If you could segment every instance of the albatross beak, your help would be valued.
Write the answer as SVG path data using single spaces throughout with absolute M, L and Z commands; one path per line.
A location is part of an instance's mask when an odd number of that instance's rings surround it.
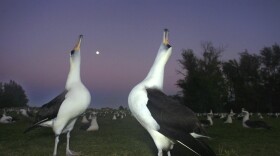
M 83 35 L 80 35 L 79 37 L 79 41 L 78 42 L 74 48 L 73 50 L 76 51 L 80 51 L 81 39 L 82 41 Z
M 168 29 L 164 29 L 163 40 L 163 44 L 167 46 L 168 44 L 169 46 L 168 33 L 169 32 Z

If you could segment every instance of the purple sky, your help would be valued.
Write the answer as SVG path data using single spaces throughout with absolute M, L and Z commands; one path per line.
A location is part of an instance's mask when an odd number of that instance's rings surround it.
M 280 0 L 274 0 L 216 0 L 212 1 L 194 0 L 190 1 L 186 0 L 176 1 L 164 0 L 151 1 L 147 0 L 143 1 L 121 0 L 114 1 L 96 0 L 50 0 L 46 1 L 24 0 L 0 0 L 0 82 L 7 82 L 11 79 L 22 85 L 26 92 L 30 101 L 29 106 L 40 106 L 59 94 L 64 88 L 69 68 L 69 51 L 74 47 L 79 35 L 83 33 L 84 37 L 81 49 L 82 55 L 81 76 L 84 83 L 92 93 L 92 107 L 98 108 L 110 106 L 110 107 L 127 106 L 127 97 L 132 87 L 144 78 L 153 62 L 162 39 L 163 28 L 168 28 L 170 32 L 170 42 L 173 47 L 173 53 L 166 67 L 164 90 L 167 94 L 176 94 L 179 90 L 175 85 L 176 81 L 182 77 L 175 72 L 181 68 L 177 61 L 181 56 L 182 49 L 193 49 L 199 57 L 201 53 L 200 43 L 204 41 L 212 41 L 215 46 L 223 46 L 227 48 L 223 55 L 223 60 L 238 58 L 238 54 L 246 49 L 251 53 L 258 53 L 261 48 L 280 42 Z M 100 51 L 100 55 L 95 54 L 96 50 Z

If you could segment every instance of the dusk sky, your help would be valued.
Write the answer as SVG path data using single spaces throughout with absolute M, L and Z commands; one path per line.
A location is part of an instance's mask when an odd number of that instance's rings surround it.
M 29 106 L 40 106 L 47 102 L 64 90 L 69 67 L 69 53 L 75 45 L 79 35 L 83 33 L 84 37 L 81 48 L 81 77 L 83 82 L 91 92 L 92 98 L 91 107 L 95 108 L 127 106 L 127 98 L 130 91 L 135 85 L 145 78 L 153 62 L 162 39 L 163 28 L 168 28 L 170 32 L 170 43 L 173 47 L 173 53 L 166 66 L 165 75 L 164 92 L 168 94 L 176 94 L 180 89 L 176 87 L 176 81 L 183 76 L 176 74 L 181 68 L 177 60 L 181 58 L 182 49 L 193 49 L 198 57 L 202 55 L 201 42 L 210 41 L 216 46 L 227 47 L 222 55 L 222 60 L 238 58 L 238 54 L 246 49 L 251 53 L 257 53 L 265 46 L 270 46 L 276 43 L 280 44 L 280 0 L 213 0 L 209 1 L 201 0 L 183 0 L 177 1 L 163 0 L 145 1 L 133 0 L 48 0 L 44 1 L 26 0 L 0 0 L 0 82 L 7 82 L 13 79 L 24 88 L 29 99 Z M 100 54 L 96 55 L 97 50 Z

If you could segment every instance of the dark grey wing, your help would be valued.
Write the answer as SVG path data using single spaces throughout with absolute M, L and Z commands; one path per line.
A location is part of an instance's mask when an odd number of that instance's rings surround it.
M 43 105 L 39 110 L 36 115 L 35 123 L 30 127 L 25 130 L 24 133 L 26 133 L 35 128 L 39 126 L 38 125 L 46 121 L 54 119 L 57 115 L 60 107 L 62 103 L 65 99 L 65 96 L 67 92 L 65 89 L 64 91 L 52 100 L 49 102 Z
M 178 131 L 174 129 L 170 129 L 163 127 L 161 127 L 159 131 L 160 133 L 173 140 L 185 147 L 187 148 L 197 155 L 202 156 L 216 156 L 216 155 L 212 149 L 204 142 L 195 138 L 189 134 L 182 131 Z
M 81 131 L 82 130 L 86 130 L 91 126 L 91 122 L 83 124 L 80 126 Z
M 65 96 L 67 92 L 67 90 L 64 90 L 64 91 L 52 100 L 49 102 L 43 105 L 39 110 L 36 116 L 36 121 L 38 122 L 47 118 L 50 120 L 50 119 L 54 119 L 57 115 L 60 107 L 62 103 L 65 99 Z
M 205 131 L 201 126 L 194 112 L 185 106 L 174 100 L 166 95 L 158 89 L 146 89 L 148 97 L 148 101 L 147 106 L 153 117 L 157 122 L 160 126 L 159 132 L 172 140 L 174 140 L 179 143 L 183 145 L 198 155 L 205 156 L 214 156 L 216 155 L 207 144 L 194 138 L 189 133 L 193 132 L 200 133 Z
M 205 134 L 205 132 L 203 128 L 202 128 L 198 119 L 193 111 L 187 107 L 181 104 L 177 101 L 169 97 L 159 90 L 157 89 L 145 89 L 147 90 L 148 100 L 147 106 L 150 111 L 151 111 L 152 115 L 155 119 L 160 125 L 164 125 L 169 127 L 173 127 L 173 128 L 182 130 L 187 133 L 196 132 L 196 133 Z
M 201 124 L 206 126 L 209 125 L 210 125 L 210 121 L 208 120 L 200 120 L 200 122 Z
M 244 123 L 247 125 L 252 128 L 260 128 L 271 129 L 271 127 L 267 125 L 264 121 L 256 121 L 248 120 Z

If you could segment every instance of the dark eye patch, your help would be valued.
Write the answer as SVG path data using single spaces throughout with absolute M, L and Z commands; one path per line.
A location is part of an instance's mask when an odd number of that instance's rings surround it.
M 75 52 L 73 49 L 71 52 L 71 57 Z

